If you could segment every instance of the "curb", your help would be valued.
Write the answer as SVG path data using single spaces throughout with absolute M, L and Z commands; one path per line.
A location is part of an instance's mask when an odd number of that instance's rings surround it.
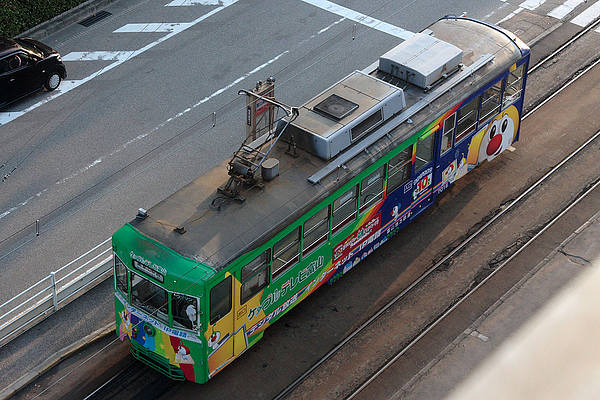
M 72 344 L 56 352 L 40 364 L 34 367 L 30 371 L 1 391 L 0 392 L 0 400 L 4 400 L 9 398 L 58 364 L 78 351 L 103 338 L 111 334 L 115 331 L 115 323 L 111 322 L 106 326 L 95 331 Z
M 19 34 L 18 36 L 25 36 L 40 40 L 66 27 L 74 22 L 82 19 L 93 14 L 110 4 L 119 0 L 89 0 L 71 9 L 66 11 L 59 15 L 34 27 Z

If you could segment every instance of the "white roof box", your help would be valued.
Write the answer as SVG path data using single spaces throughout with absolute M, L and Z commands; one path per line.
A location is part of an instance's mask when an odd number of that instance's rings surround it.
M 380 70 L 424 89 L 430 88 L 435 82 L 458 69 L 462 61 L 462 50 L 455 46 L 425 33 L 418 33 L 381 56 L 379 60 L 379 66 Z

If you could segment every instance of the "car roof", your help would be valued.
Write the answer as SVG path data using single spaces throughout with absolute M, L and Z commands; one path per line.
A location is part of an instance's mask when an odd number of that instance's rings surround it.
M 21 49 L 21 47 L 15 40 L 1 36 L 0 37 L 0 57 L 10 54 L 20 49 Z

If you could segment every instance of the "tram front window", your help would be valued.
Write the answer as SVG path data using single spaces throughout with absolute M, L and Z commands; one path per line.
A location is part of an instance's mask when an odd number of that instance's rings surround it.
M 115 274 L 114 272 L 117 287 L 121 292 L 121 293 L 127 297 L 128 291 L 127 272 L 126 268 L 124 264 L 118 256 L 114 253 L 113 260 L 114 260 Z
M 176 327 L 192 330 L 196 329 L 198 325 L 198 314 L 197 309 L 198 305 L 197 298 L 181 294 L 173 293 L 172 296 L 172 302 L 173 324 Z
M 168 321 L 168 296 L 166 291 L 157 285 L 137 274 L 131 271 L 131 294 L 132 304 L 144 310 L 154 316 L 164 321 Z

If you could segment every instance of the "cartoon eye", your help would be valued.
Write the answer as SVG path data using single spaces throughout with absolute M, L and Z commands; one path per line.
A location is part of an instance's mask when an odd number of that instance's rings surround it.
M 496 125 L 494 124 L 491 129 L 490 132 L 490 139 L 491 139 L 495 136 L 496 132 Z
M 502 127 L 501 128 L 503 134 L 506 130 L 508 125 L 508 119 L 504 119 L 502 123 Z

